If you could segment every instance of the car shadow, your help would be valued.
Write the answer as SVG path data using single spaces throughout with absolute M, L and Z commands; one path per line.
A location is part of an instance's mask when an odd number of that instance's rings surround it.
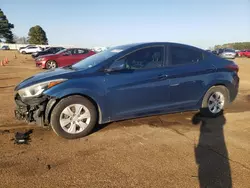
M 103 124 L 97 124 L 93 129 L 90 134 L 93 134 L 102 130 L 109 126 L 111 123 L 107 123 Z
M 192 123 L 196 125 L 200 123 L 200 133 L 198 145 L 194 148 L 195 152 L 195 156 L 196 162 L 198 166 L 198 173 L 199 183 L 201 188 L 206 188 L 211 187 L 215 188 L 220 187 L 231 188 L 232 186 L 231 172 L 230 167 L 227 148 L 226 146 L 224 134 L 223 129 L 226 123 L 226 120 L 223 113 L 219 116 L 215 118 L 210 118 L 202 116 L 200 113 L 196 113 L 192 119 Z

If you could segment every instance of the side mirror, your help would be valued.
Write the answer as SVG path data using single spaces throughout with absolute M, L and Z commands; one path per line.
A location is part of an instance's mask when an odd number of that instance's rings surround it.
M 69 54 L 68 53 L 64 53 L 63 56 L 69 56 Z
M 121 61 L 114 62 L 107 70 L 106 68 L 106 72 L 111 72 L 123 70 L 126 68 L 125 63 L 122 59 Z

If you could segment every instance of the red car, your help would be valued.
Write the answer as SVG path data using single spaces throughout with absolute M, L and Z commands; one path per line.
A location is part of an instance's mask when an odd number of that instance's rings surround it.
M 36 65 L 38 67 L 40 67 L 44 69 L 53 69 L 58 67 L 62 67 L 74 64 L 75 63 L 79 62 L 79 61 L 88 57 L 95 54 L 95 52 L 91 50 L 87 49 L 79 48 L 68 48 L 70 49 L 65 49 L 58 52 L 59 53 L 54 54 L 39 56 L 39 57 L 35 59 Z
M 238 52 L 238 56 L 241 57 L 245 57 L 243 56 L 250 57 L 250 50 L 242 50 Z
M 248 51 L 245 51 L 244 56 L 248 57 L 249 59 L 250 57 L 250 50 L 246 50 Z

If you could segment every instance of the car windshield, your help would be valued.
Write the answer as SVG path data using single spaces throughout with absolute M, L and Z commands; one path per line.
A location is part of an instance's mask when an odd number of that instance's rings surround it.
M 225 49 L 225 52 L 236 52 L 232 49 Z
M 102 52 L 98 53 L 80 61 L 72 66 L 72 68 L 77 69 L 87 69 L 95 66 L 101 63 L 109 58 L 110 58 L 115 55 L 129 48 L 131 46 L 127 45 L 123 45 L 125 46 L 121 46 L 113 47 L 109 49 Z

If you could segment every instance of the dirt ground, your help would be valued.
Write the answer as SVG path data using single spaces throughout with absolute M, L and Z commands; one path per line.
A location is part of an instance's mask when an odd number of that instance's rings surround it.
M 15 120 L 13 115 L 14 103 L 13 98 L 15 85 L 24 79 L 40 71 L 35 65 L 30 55 L 21 55 L 16 52 L 8 52 L 0 51 L 0 60 L 7 56 L 10 61 L 5 67 L 0 67 L 0 184 L 2 188 L 13 187 L 127 187 L 178 187 L 187 188 L 203 187 L 212 183 L 212 187 L 230 187 L 245 188 L 250 187 L 250 71 L 250 59 L 240 58 L 235 60 L 240 68 L 240 91 L 236 101 L 226 110 L 223 116 L 213 119 L 201 118 L 197 112 L 190 112 L 150 117 L 117 122 L 101 126 L 93 133 L 87 137 L 75 140 L 66 140 L 55 135 L 52 130 L 41 128 Z M 16 145 L 12 140 L 16 131 L 25 131 L 33 128 L 30 145 Z

